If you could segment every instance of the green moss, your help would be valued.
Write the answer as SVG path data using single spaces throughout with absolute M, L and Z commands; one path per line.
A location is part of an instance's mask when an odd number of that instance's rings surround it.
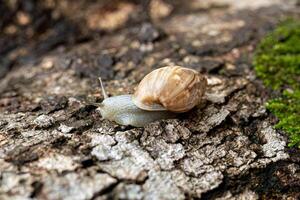
M 256 72 L 259 78 L 261 78 L 266 85 L 272 87 L 273 89 L 283 91 L 281 98 L 270 100 L 267 104 L 267 108 L 278 117 L 279 123 L 274 127 L 283 130 L 290 136 L 290 146 L 298 146 L 300 149 L 300 22 L 298 21 L 289 20 L 281 24 L 275 31 L 264 38 L 257 48 L 254 60 L 254 64 Z M 289 88 L 288 90 L 284 90 L 283 88 Z
M 284 23 L 278 27 L 275 31 L 262 40 L 260 44 L 257 49 L 254 64 L 257 74 L 264 82 L 268 86 L 270 86 L 274 89 L 279 89 L 280 87 L 288 85 L 293 88 L 297 87 L 299 85 L 300 67 L 300 21 L 293 21 L 289 20 Z
M 300 149 L 300 90 L 296 91 L 291 93 L 292 92 L 285 91 L 282 97 L 281 97 L 277 99 L 270 100 L 267 104 L 267 108 L 278 117 L 280 121 L 276 124 L 275 128 L 278 128 L 283 130 L 290 135 L 290 146 L 292 146 L 297 145 Z

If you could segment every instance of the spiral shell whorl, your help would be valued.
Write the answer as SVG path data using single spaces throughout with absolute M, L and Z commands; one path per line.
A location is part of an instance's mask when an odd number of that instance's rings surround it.
M 200 74 L 196 71 L 191 69 L 185 68 L 178 66 L 168 66 L 153 71 L 147 75 L 143 79 L 138 86 L 136 91 L 133 96 L 133 101 L 136 105 L 138 107 L 144 110 L 154 111 L 161 110 L 168 110 L 174 112 L 185 112 L 191 109 L 199 103 L 205 91 L 206 85 L 206 79 Z

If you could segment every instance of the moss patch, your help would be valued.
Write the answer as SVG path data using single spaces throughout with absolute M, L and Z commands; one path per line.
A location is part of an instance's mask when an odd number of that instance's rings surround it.
M 271 100 L 267 103 L 267 108 L 278 117 L 280 121 L 279 122 L 275 127 L 283 130 L 289 134 L 290 138 L 290 144 L 288 145 L 292 146 L 297 145 L 300 149 L 300 90 L 298 90 L 292 93 L 285 91 L 283 96 L 277 99 Z
M 257 48 L 254 63 L 256 72 L 259 78 L 261 78 L 266 85 L 272 87 L 273 89 L 283 91 L 281 97 L 276 99 L 270 100 L 267 104 L 267 108 L 278 117 L 280 121 L 275 127 L 283 130 L 290 135 L 290 146 L 298 146 L 300 149 L 300 21 L 288 20 L 281 24 L 275 31 L 264 38 Z

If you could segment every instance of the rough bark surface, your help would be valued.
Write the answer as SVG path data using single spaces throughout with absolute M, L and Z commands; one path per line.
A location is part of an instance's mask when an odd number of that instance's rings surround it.
M 134 1 L 115 1 L 116 8 L 107 13 L 98 16 L 96 11 L 87 17 L 89 23 L 81 25 L 80 29 L 91 33 L 81 32 L 78 37 L 85 36 L 87 41 L 75 40 L 75 44 L 67 45 L 65 40 L 61 45 L 46 45 L 46 52 L 33 51 L 37 44 L 32 44 L 23 48 L 30 51 L 27 56 L 21 58 L 18 50 L 5 54 L 7 60 L 14 58 L 15 67 L 6 70 L 0 83 L 0 199 L 172 199 L 200 198 L 207 199 L 256 199 L 260 198 L 275 199 L 299 198 L 300 181 L 299 170 L 299 151 L 286 148 L 287 140 L 284 134 L 272 128 L 276 120 L 265 110 L 264 104 L 271 93 L 255 76 L 251 63 L 254 49 L 259 39 L 274 27 L 280 19 L 290 16 L 298 17 L 297 6 L 293 1 L 253 0 L 242 1 L 224 0 L 183 2 L 154 0 L 147 4 L 138 4 Z M 132 92 L 137 83 L 151 70 L 172 63 L 195 69 L 205 74 L 208 80 L 208 90 L 202 105 L 174 119 L 154 122 L 142 128 L 120 126 L 112 122 L 102 119 L 93 103 L 102 101 L 96 77 L 101 76 L 109 95 L 113 96 Z M 78 16 L 71 16 L 71 10 L 83 5 L 74 4 L 68 12 L 63 12 L 73 20 L 83 20 Z M 108 25 L 102 18 L 118 20 Z M 81 12 L 90 12 L 88 7 Z M 101 32 L 93 31 L 98 28 Z

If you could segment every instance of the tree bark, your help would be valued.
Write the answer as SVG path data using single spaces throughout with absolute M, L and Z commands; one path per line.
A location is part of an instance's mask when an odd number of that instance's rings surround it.
M 299 172 L 299 150 L 287 148 L 287 139 L 285 134 L 273 128 L 276 120 L 265 108 L 265 102 L 273 93 L 256 78 L 251 62 L 256 44 L 269 31 L 273 29 L 280 19 L 291 16 L 298 17 L 297 6 L 287 1 L 264 1 L 193 1 L 186 3 L 165 1 L 159 8 L 170 9 L 169 13 L 161 11 L 147 13 L 152 19 L 151 23 L 138 20 L 141 13 L 139 3 L 128 1 L 118 1 L 117 11 L 112 11 L 105 17 L 117 18 L 116 12 L 120 9 L 126 20 L 111 31 L 104 25 L 99 26 L 103 32 L 84 33 L 85 29 L 92 31 L 95 26 L 79 27 L 81 35 L 71 43 L 64 41 L 62 45 L 47 46 L 45 53 L 38 50 L 28 54 L 26 62 L 21 60 L 17 51 L 17 64 L 0 81 L 0 199 L 190 199 L 256 199 L 260 198 L 275 199 L 299 198 L 300 181 Z M 97 77 L 101 76 L 109 96 L 131 93 L 144 75 L 156 68 L 170 64 L 174 64 L 192 68 L 206 75 L 208 82 L 208 87 L 204 100 L 197 108 L 174 119 L 158 121 L 141 128 L 122 126 L 103 119 L 93 103 L 102 101 L 102 95 L 98 86 Z M 25 45 L 25 50 L 42 44 L 41 40 L 39 44 Z M 159 9 L 154 2 L 145 9 Z M 90 39 L 82 44 L 79 38 L 83 36 Z M 11 54 L 5 54 L 4 58 L 9 59 Z

